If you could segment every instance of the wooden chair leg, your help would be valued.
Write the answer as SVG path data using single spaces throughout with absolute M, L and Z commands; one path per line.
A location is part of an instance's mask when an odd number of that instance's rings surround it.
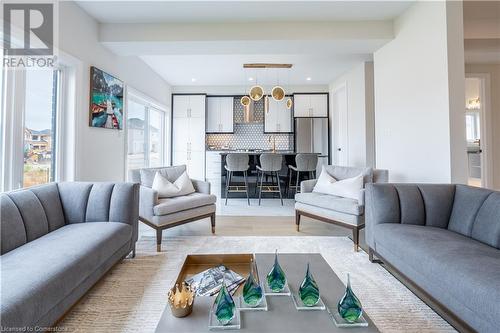
M 161 252 L 162 233 L 162 229 L 156 229 L 156 234 L 157 248 L 157 252 Z
M 210 216 L 211 224 L 211 230 L 212 234 L 215 234 L 216 217 L 216 214 L 214 213 Z
M 356 228 L 352 229 L 353 235 L 354 251 L 357 252 L 359 251 L 359 228 L 355 227 Z
M 295 215 L 296 231 L 299 232 L 300 230 L 300 220 L 301 216 L 298 210 L 295 211 Z

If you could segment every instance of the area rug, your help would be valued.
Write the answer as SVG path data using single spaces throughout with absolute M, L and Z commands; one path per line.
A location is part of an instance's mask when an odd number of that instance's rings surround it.
M 365 251 L 353 252 L 352 241 L 345 237 L 231 237 L 209 236 L 170 237 L 163 241 L 163 252 L 157 254 L 155 239 L 151 237 L 142 237 L 137 246 L 137 254 L 135 259 L 126 259 L 113 268 L 67 315 L 57 327 L 67 332 L 154 332 L 166 303 L 166 292 L 172 285 L 186 255 L 190 253 L 272 253 L 276 249 L 282 253 L 320 253 L 331 266 L 340 279 L 345 283 L 346 273 L 351 273 L 351 282 L 366 311 L 381 332 L 454 332 L 453 328 L 378 264 L 371 264 Z

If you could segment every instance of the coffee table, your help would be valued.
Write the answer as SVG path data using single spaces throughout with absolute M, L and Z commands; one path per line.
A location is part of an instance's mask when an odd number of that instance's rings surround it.
M 307 332 L 325 332 L 364 333 L 379 332 L 367 314 L 362 314 L 368 323 L 368 327 L 360 327 L 340 328 L 336 327 L 327 311 L 297 311 L 291 296 L 267 296 L 269 311 L 247 311 L 241 312 L 241 329 L 233 332 L 257 333 L 270 332 L 302 333 Z M 338 301 L 343 295 L 345 291 L 345 286 L 320 254 L 279 254 L 279 261 L 286 275 L 289 286 L 292 293 L 297 291 L 305 275 L 306 265 L 309 261 L 312 273 L 319 286 L 322 300 L 331 311 L 336 311 Z M 208 330 L 208 323 L 209 311 L 214 301 L 214 297 L 197 297 L 194 303 L 193 312 L 186 318 L 177 318 L 172 315 L 166 300 L 164 310 L 155 332 L 160 333 L 187 333 L 214 332 Z M 264 282 L 267 273 L 272 266 L 274 259 L 274 254 L 255 254 L 256 262 L 260 279 Z M 356 293 L 356 284 L 352 288 Z

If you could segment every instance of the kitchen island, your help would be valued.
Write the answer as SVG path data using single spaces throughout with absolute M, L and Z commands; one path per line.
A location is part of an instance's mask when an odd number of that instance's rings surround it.
M 257 181 L 257 165 L 259 165 L 259 158 L 262 153 L 272 153 L 272 150 L 226 150 L 224 151 L 218 151 L 220 158 L 220 193 L 215 193 L 221 198 L 226 198 L 226 192 L 225 194 L 227 172 L 224 167 L 226 160 L 226 156 L 230 153 L 239 153 L 249 155 L 248 183 L 249 187 L 249 194 L 250 198 L 258 198 Z M 279 150 L 274 153 L 283 155 L 282 167 L 280 173 L 279 171 L 282 193 L 284 199 L 289 193 L 289 197 L 293 197 L 294 191 L 289 191 L 288 187 L 289 165 L 295 165 L 295 157 L 298 153 L 293 151 L 285 150 Z M 232 177 L 231 186 L 241 186 L 243 189 L 244 181 L 243 172 L 234 172 Z M 229 198 L 246 198 L 246 192 L 229 192 Z M 275 192 L 271 193 L 262 192 L 262 198 L 279 198 L 279 194 Z M 267 185 L 271 183 L 271 176 L 266 176 L 263 181 Z M 301 176 L 301 180 L 308 179 L 308 175 L 304 172 Z

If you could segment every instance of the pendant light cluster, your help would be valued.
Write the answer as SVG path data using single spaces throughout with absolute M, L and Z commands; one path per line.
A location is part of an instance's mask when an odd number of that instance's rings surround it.
M 249 106 L 252 101 L 259 101 L 264 97 L 265 93 L 263 87 L 255 83 L 249 90 L 248 95 L 243 96 L 239 102 L 245 107 Z M 246 69 L 248 68 L 257 69 L 266 69 L 270 68 L 287 69 L 291 69 L 292 64 L 257 64 L 245 64 L 242 66 Z M 276 101 L 282 101 L 286 98 L 286 93 L 284 89 L 279 84 L 279 76 L 276 85 L 272 88 L 271 93 L 272 98 Z M 292 99 L 288 97 L 286 104 L 287 109 L 291 109 L 293 104 Z

